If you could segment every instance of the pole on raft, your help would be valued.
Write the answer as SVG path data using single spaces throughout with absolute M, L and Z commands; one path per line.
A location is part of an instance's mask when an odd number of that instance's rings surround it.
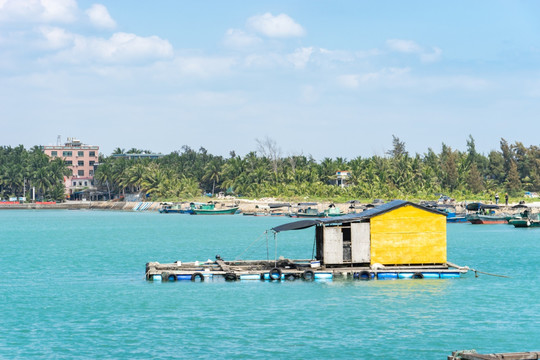
M 275 247 L 275 267 L 277 267 L 277 233 L 274 233 Z

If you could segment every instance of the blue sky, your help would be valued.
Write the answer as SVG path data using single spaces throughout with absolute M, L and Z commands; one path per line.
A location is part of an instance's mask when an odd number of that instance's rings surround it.
M 78 0 L 0 0 L 0 145 L 47 145 L 56 143 L 57 135 L 80 138 L 85 143 L 99 145 L 106 156 L 115 148 L 139 148 L 168 153 L 187 145 L 197 149 L 204 146 L 211 153 L 227 156 L 232 149 L 241 155 L 256 149 L 256 140 L 268 137 L 276 141 L 283 155 L 302 154 L 317 158 L 382 155 L 391 147 L 393 134 L 405 142 L 410 153 L 424 152 L 430 147 L 439 152 L 442 143 L 464 151 L 469 133 L 475 138 L 478 150 L 485 153 L 498 148 L 500 138 L 538 146 L 540 98 L 540 3 L 535 1 L 456 1 L 448 2 L 418 1 L 189 1 L 167 0 L 153 1 L 115 0 L 97 2 Z

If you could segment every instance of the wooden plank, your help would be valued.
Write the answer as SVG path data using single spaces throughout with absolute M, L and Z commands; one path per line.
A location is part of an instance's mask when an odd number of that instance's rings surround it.
M 370 263 L 371 256 L 370 255 L 371 250 L 370 241 L 370 223 L 351 223 L 351 241 L 352 263 Z
M 343 241 L 341 228 L 338 226 L 333 227 L 324 227 L 324 233 L 323 258 L 324 264 L 343 264 Z
M 216 263 L 219 265 L 222 270 L 226 272 L 230 271 L 230 267 L 221 259 L 216 259 Z

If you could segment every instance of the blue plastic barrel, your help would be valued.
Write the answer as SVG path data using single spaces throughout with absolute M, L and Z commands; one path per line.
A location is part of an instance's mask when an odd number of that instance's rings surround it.
M 269 274 L 270 273 L 266 273 L 263 275 L 264 279 L 265 280 L 271 280 Z M 285 278 L 285 274 L 282 273 L 281 278 L 283 281 Z
M 422 274 L 424 277 L 424 279 L 436 279 L 440 278 L 440 274 L 437 272 L 422 272 Z
M 415 273 L 409 272 L 407 273 L 399 273 L 398 276 L 399 279 L 412 279 L 412 278 L 414 274 Z
M 333 278 L 333 274 L 331 273 L 327 273 L 315 272 L 314 275 L 314 279 L 318 280 L 327 279 L 331 279 Z
M 377 274 L 377 279 L 382 280 L 389 280 L 396 279 L 398 278 L 398 274 L 395 272 L 380 272 L 378 273 Z
M 152 276 L 152 280 L 157 282 L 161 282 L 162 280 L 162 276 L 160 274 L 156 274 Z
M 192 275 L 190 274 L 178 274 L 177 277 L 177 281 L 191 281 L 191 279 Z
M 449 278 L 458 278 L 460 277 L 460 273 L 458 272 L 444 272 L 440 274 L 440 278 L 444 278 L 442 279 Z
M 240 280 L 260 280 L 261 278 L 260 274 L 244 274 L 240 275 Z

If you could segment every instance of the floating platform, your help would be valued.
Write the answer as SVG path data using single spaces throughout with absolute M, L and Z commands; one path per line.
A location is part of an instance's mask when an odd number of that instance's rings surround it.
M 277 261 L 271 260 L 225 261 L 218 257 L 215 261 L 197 262 L 190 262 L 186 263 L 179 261 L 172 263 L 162 264 L 158 262 L 150 262 L 146 264 L 146 280 L 162 282 L 169 281 L 229 281 L 248 280 L 271 281 L 286 281 L 303 280 L 307 281 L 341 279 L 366 280 L 432 279 L 446 279 L 457 278 L 469 271 L 468 267 L 460 267 L 453 264 L 397 266 L 372 267 L 368 266 L 342 267 L 329 267 L 321 266 L 319 261 L 282 259 Z
M 460 359 L 467 360 L 494 360 L 498 359 L 513 360 L 533 360 L 540 359 L 540 352 L 527 352 L 505 353 L 481 354 L 476 353 L 476 351 L 472 350 L 463 350 L 461 351 L 456 351 L 452 352 L 452 355 L 447 357 L 447 360 L 456 360 Z

